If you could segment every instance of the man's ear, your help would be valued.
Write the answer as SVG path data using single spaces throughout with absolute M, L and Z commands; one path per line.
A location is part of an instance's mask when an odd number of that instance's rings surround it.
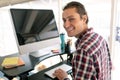
M 86 16 L 88 15 L 83 15 L 82 18 L 83 22 L 86 23 L 88 17 Z

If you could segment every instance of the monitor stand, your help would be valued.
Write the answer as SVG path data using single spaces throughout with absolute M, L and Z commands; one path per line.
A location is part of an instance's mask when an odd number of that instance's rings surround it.
M 35 57 L 36 58 L 37 58 L 49 55 L 50 53 L 51 55 L 51 52 L 47 52 L 39 51 L 33 51 L 35 52 L 31 52 L 30 55 L 31 56 Z
M 56 45 L 48 47 L 38 50 L 38 51 L 31 52 L 29 55 L 34 57 L 37 58 L 50 55 L 53 54 L 52 50 L 56 48 L 61 49 Z

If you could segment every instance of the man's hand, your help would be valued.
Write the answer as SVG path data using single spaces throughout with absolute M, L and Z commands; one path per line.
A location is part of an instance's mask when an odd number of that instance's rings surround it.
M 68 77 L 68 75 L 65 71 L 61 69 L 56 69 L 58 70 L 54 70 L 56 71 L 52 74 L 55 76 L 60 80 L 63 80 Z

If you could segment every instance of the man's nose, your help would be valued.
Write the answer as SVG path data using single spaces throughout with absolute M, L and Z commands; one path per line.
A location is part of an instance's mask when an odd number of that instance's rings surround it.
M 66 28 L 70 26 L 70 22 L 69 21 L 65 21 L 67 22 L 64 22 L 64 27 Z

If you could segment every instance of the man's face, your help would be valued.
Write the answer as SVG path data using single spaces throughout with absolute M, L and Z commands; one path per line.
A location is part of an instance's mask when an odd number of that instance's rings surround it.
M 70 9 L 66 9 L 64 10 L 62 15 L 63 19 L 63 25 L 65 29 L 66 30 L 69 37 L 74 37 L 72 36 L 78 37 L 84 30 L 85 19 L 84 21 L 83 18 L 80 18 L 80 15 L 77 13 L 75 8 L 68 8 Z

